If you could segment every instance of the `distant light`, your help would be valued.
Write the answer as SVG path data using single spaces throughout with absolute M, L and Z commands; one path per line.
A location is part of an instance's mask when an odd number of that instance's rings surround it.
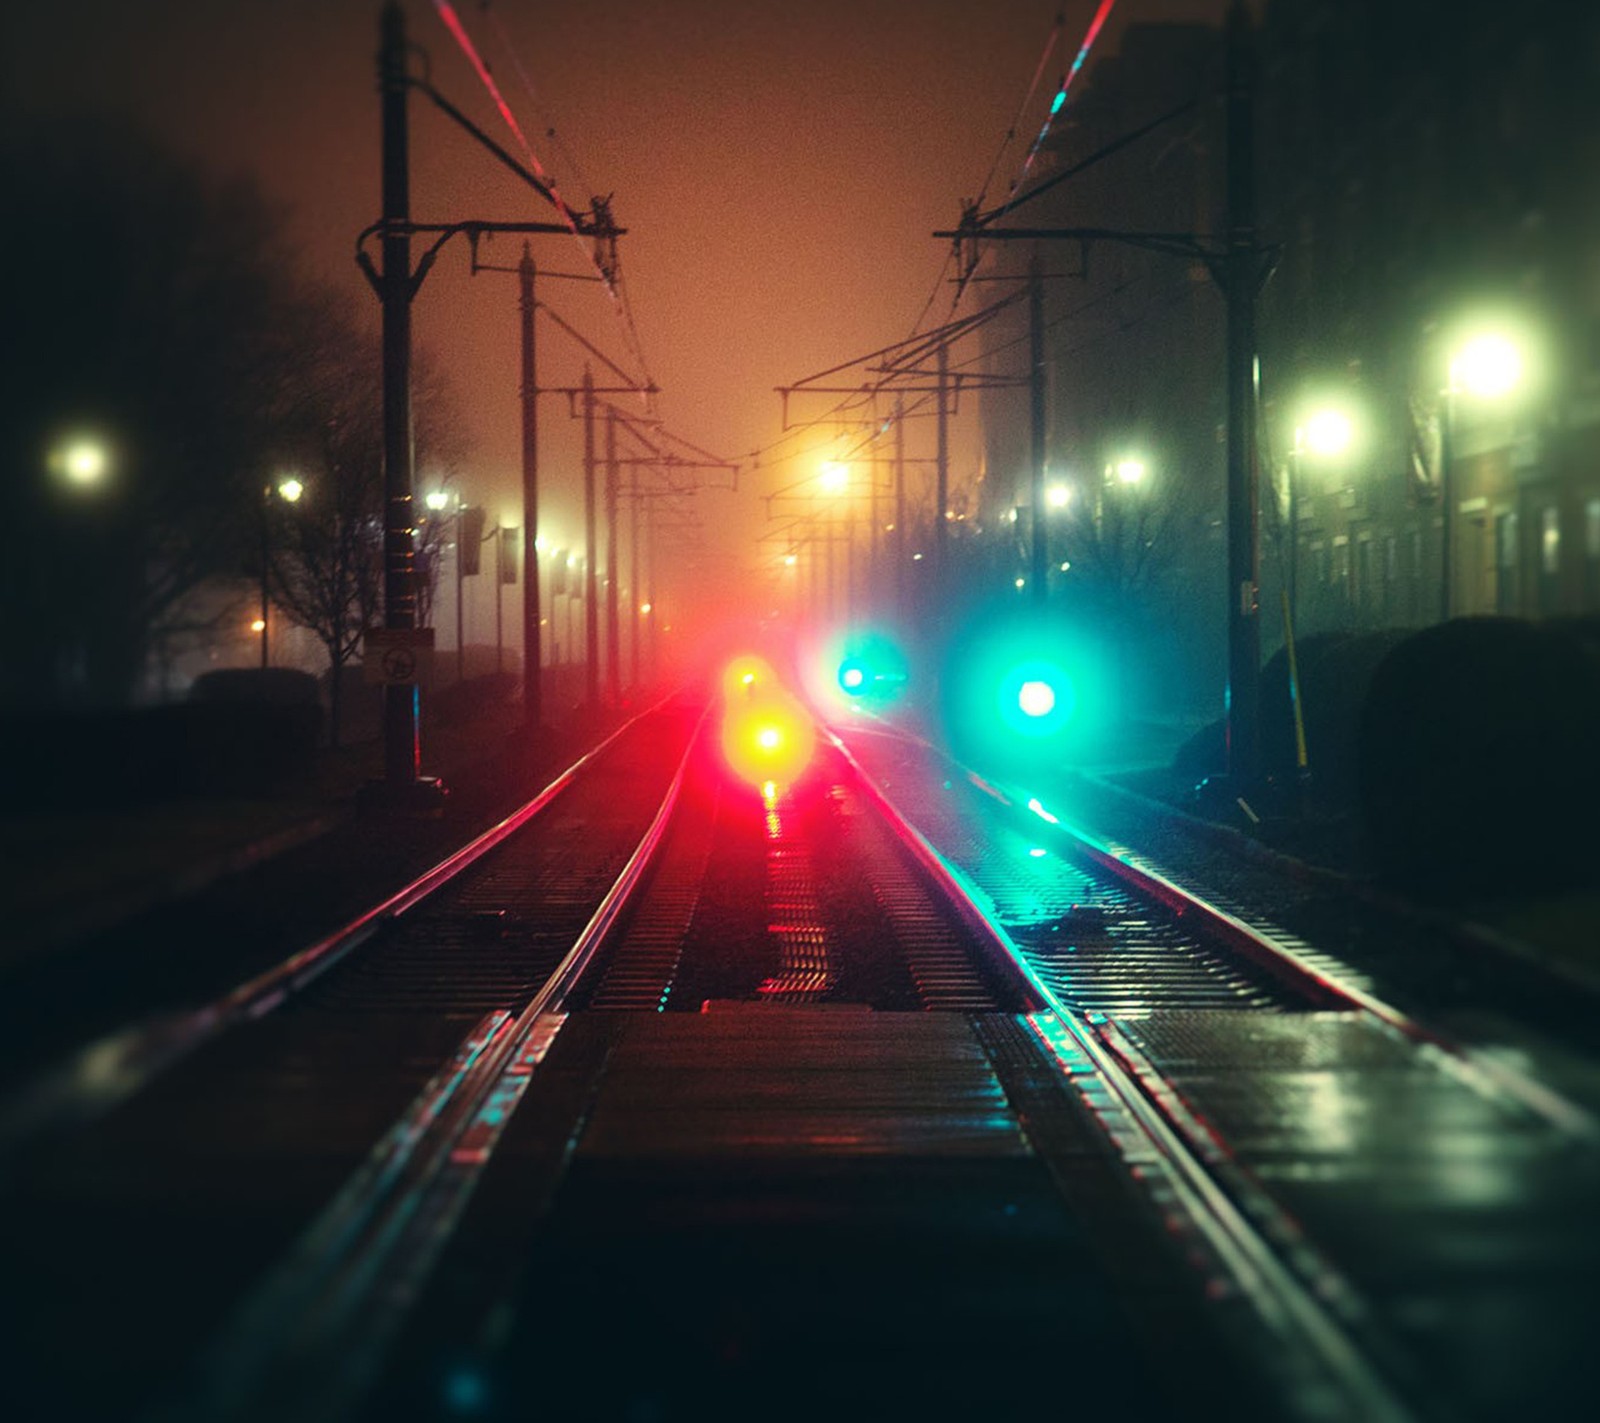
M 1017 699 L 1019 708 L 1026 716 L 1037 718 L 1048 716 L 1056 706 L 1056 693 L 1048 682 L 1041 680 L 1031 680 L 1023 683 L 1019 690 Z
M 747 672 L 742 675 L 741 681 L 742 685 L 748 687 L 753 685 L 756 679 L 754 672 Z
M 826 461 L 821 465 L 820 474 L 821 483 L 825 492 L 836 494 L 844 492 L 849 482 L 849 466 L 838 461 Z
M 1050 486 L 1047 491 L 1047 501 L 1050 507 L 1059 509 L 1067 506 L 1070 501 L 1071 491 L 1070 486 L 1058 483 Z
M 1029 856 L 1036 859 L 1045 857 L 1047 853 L 1046 849 L 1039 847 L 1031 847 L 1028 852 Z
M 581 560 L 576 554 L 568 556 L 566 566 L 570 569 L 574 569 L 578 567 Z
M 250 625 L 250 630 L 254 633 L 258 634 L 264 631 L 266 627 L 265 621 L 260 618 L 255 618 Z
M 782 745 L 783 737 L 781 730 L 774 726 L 767 725 L 760 728 L 756 735 L 756 742 L 761 749 L 772 752 Z
M 913 553 L 913 561 L 923 561 L 924 555 L 920 552 Z
M 785 556 L 784 561 L 785 566 L 792 567 L 796 565 L 797 561 L 797 555 L 790 553 Z
M 1025 586 L 1025 578 L 1019 577 L 1014 580 L 1014 585 L 1017 590 L 1022 590 Z
M 1147 470 L 1145 463 L 1141 460 L 1134 458 L 1120 460 L 1115 468 L 1117 478 L 1122 483 L 1128 485 L 1134 485 L 1142 482 L 1146 476 Z
M 653 604 L 649 602 L 642 602 L 639 609 L 641 615 L 649 616 L 653 609 Z
M 88 437 L 79 437 L 70 441 L 56 452 L 51 463 L 70 484 L 85 489 L 100 486 L 109 472 L 110 460 L 106 446 L 98 440 Z
M 278 494 L 287 502 L 297 502 L 302 496 L 304 492 L 304 484 L 296 478 L 291 477 L 282 481 L 278 486 Z
M 1350 419 L 1343 411 L 1329 408 L 1316 411 L 1309 416 L 1299 433 L 1304 448 L 1313 454 L 1322 457 L 1335 456 L 1347 450 L 1352 443 L 1353 429 Z
M 1059 566 L 1059 571 L 1064 572 L 1062 573 L 1069 571 L 1071 566 L 1070 561 L 1063 561 Z
M 1008 522 L 1015 523 L 1018 519 L 1018 512 L 1017 508 L 1013 507 L 1007 512 L 1007 518 Z
M 1520 350 L 1509 338 L 1499 334 L 1483 334 L 1470 339 L 1451 362 L 1450 373 L 1452 387 L 1480 398 L 1497 398 L 1507 394 L 1522 382 L 1523 362 Z
M 841 681 L 846 688 L 852 689 L 861 687 L 865 679 L 863 671 L 858 667 L 848 667 L 841 673 Z
M 428 508 L 436 512 L 444 510 L 448 504 L 448 496 L 443 490 L 435 490 L 428 493 L 425 497 L 425 502 Z
M 1042 819 L 1051 824 L 1059 824 L 1058 818 L 1044 807 L 1038 798 L 1031 798 L 1027 803 L 1027 808 Z

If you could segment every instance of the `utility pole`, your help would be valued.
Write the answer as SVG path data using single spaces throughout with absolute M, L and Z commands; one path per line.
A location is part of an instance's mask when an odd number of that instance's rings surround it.
M 1234 794 L 1243 795 L 1253 786 L 1259 770 L 1259 571 L 1254 308 L 1260 268 L 1255 219 L 1251 26 L 1243 0 L 1233 0 L 1227 18 L 1227 237 L 1224 287 L 1227 306 L 1227 457 L 1229 629 L 1229 672 L 1226 698 L 1228 771 Z
M 630 618 L 632 633 L 630 648 L 631 656 L 631 684 L 636 690 L 640 685 L 641 592 L 640 587 L 640 510 L 637 466 L 630 466 Z
M 523 666 L 523 730 L 536 731 L 542 723 L 542 681 L 541 608 L 538 550 L 538 435 L 535 312 L 535 268 L 529 243 L 525 242 L 518 270 L 520 293 L 521 359 L 522 486 L 524 511 Z
M 608 406 L 606 422 L 606 454 L 605 515 L 607 527 L 606 650 L 607 676 L 607 694 L 613 709 L 620 704 L 620 662 L 618 598 L 619 594 L 618 499 L 618 473 L 615 411 Z
M 406 47 L 403 11 L 393 0 L 383 8 L 380 23 L 379 84 L 381 100 L 382 228 L 380 289 L 382 316 L 383 437 L 385 492 L 384 578 L 384 631 L 411 631 L 416 628 L 410 306 L 413 281 L 410 262 Z M 420 765 L 419 696 L 416 682 L 384 685 L 384 789 L 391 797 L 417 798 Z M 435 804 L 444 793 L 438 780 L 427 781 L 425 800 Z
M 1031 600 L 1037 609 L 1045 606 L 1047 587 L 1047 522 L 1045 516 L 1045 463 L 1046 371 L 1044 346 L 1043 283 L 1040 255 L 1036 247 L 1030 263 L 1029 287 L 1031 487 L 1032 516 L 1031 541 Z
M 586 557 L 585 576 L 586 694 L 587 706 L 591 709 L 599 706 L 599 611 L 597 601 L 597 544 L 595 427 L 595 395 L 592 370 L 586 363 L 583 381 L 585 536 Z
M 948 343 L 942 339 L 937 346 L 937 387 L 936 504 L 934 515 L 934 589 L 936 598 L 943 595 L 947 564 L 947 511 L 949 494 L 948 447 Z
M 895 519 L 892 551 L 895 563 L 894 592 L 897 615 L 902 619 L 908 619 L 906 549 L 905 535 L 906 509 L 903 397 L 897 396 L 895 407 Z

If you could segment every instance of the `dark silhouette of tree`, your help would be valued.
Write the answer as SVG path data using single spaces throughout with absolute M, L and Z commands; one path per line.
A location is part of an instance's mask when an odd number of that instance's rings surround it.
M 359 652 L 363 635 L 380 622 L 383 591 L 384 500 L 379 349 L 375 336 L 359 328 L 349 304 L 328 292 L 312 292 L 296 309 L 298 356 L 280 388 L 278 465 L 302 481 L 303 493 L 292 503 L 273 497 L 271 481 L 263 485 L 262 515 L 267 521 L 268 588 L 272 601 L 290 621 L 315 633 L 328 657 L 331 739 L 336 746 L 340 736 L 342 668 Z M 459 439 L 443 385 L 424 361 L 420 363 L 414 399 L 419 457 L 433 470 L 449 474 L 459 457 Z M 417 517 L 419 623 L 428 624 L 445 528 L 439 521 Z

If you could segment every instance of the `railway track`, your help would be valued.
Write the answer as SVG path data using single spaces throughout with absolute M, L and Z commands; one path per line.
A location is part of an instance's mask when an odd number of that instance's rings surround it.
M 24 1378 L 54 1397 L 57 1414 L 92 1416 L 111 1398 L 163 1417 L 327 1418 L 517 1412 L 533 1388 L 559 1416 L 582 1404 L 603 1417 L 684 1404 L 679 1387 L 645 1383 L 701 1352 L 732 1375 L 771 1344 L 723 1320 L 708 1339 L 682 1321 L 574 1332 L 558 1281 L 618 1270 L 614 1235 L 651 1260 L 668 1248 L 627 1223 L 670 1202 L 668 1239 L 711 1240 L 684 1183 L 730 1204 L 722 1221 L 767 1220 L 755 1249 L 800 1230 L 871 1161 L 914 1190 L 967 1161 L 1005 1175 L 1007 1208 L 1051 1181 L 1054 1211 L 1086 1212 L 1106 1275 L 1138 1259 L 1148 1279 L 1125 1304 L 1147 1328 L 1176 1298 L 1195 1373 L 1178 1392 L 1254 1390 L 1283 1417 L 1399 1418 L 1439 1411 L 1438 1320 L 1413 1328 L 1372 1266 L 1397 1243 L 1366 1247 L 1337 1210 L 1306 1208 L 1339 1156 L 1317 1114 L 1343 1106 L 1342 1131 L 1378 1145 L 1377 1087 L 1398 1089 L 1402 1110 L 1455 1113 L 1451 1148 L 1462 1160 L 1514 1138 L 1532 1184 L 1555 1157 L 1567 1174 L 1535 1207 L 1568 1209 L 1594 1170 L 1592 1118 L 1532 1077 L 1477 1055 L 1392 1009 L 1309 946 L 1284 945 L 1116 852 L 888 741 L 828 742 L 793 787 L 734 785 L 698 712 L 673 704 L 640 718 L 505 823 L 357 922 L 201 1012 L 102 1044 L 32 1095 L 0 1183 L 29 1314 L 18 1335 Z M 967 1396 L 1008 1414 L 1010 1350 L 1084 1331 L 1053 1292 L 1026 1294 L 1038 1307 L 997 1340 L 948 1376 L 909 1383 L 808 1314 L 788 1327 L 847 1356 L 866 1377 L 943 1405 Z M 959 1266 L 969 1290 L 1025 1272 L 993 1241 Z M 1061 1270 L 1093 1277 L 1088 1253 L 1049 1236 Z M 1086 1362 L 1144 1348 L 1115 1331 L 1092 1344 Z M 913 1314 L 923 1291 L 910 1268 L 888 1295 Z M 683 1297 L 720 1307 L 672 1252 Z M 962 1176 L 954 1218 L 993 1204 Z M 752 1289 L 748 1267 L 722 1264 L 719 1289 Z M 875 1197 L 842 1219 L 902 1220 Z M 800 1294 L 837 1311 L 842 1298 L 811 1283 Z M 73 1366 L 83 1339 L 94 1341 L 95 1371 Z M 1110 1398 L 1156 1387 L 1104 1379 Z

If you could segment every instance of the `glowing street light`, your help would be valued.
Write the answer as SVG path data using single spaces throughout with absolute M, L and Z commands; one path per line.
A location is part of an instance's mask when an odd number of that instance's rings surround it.
M 1447 381 L 1441 393 L 1440 443 L 1441 551 L 1441 620 L 1448 620 L 1452 614 L 1453 588 L 1454 493 L 1453 488 L 1453 429 L 1457 399 L 1464 395 L 1480 401 L 1504 401 L 1527 384 L 1527 369 L 1523 345 L 1512 335 L 1500 329 L 1479 329 L 1466 336 L 1451 354 L 1447 367 Z
M 836 461 L 824 461 L 820 468 L 819 478 L 823 492 L 836 495 L 844 493 L 848 489 L 849 479 L 849 465 Z
M 93 435 L 81 434 L 66 438 L 50 452 L 48 463 L 51 470 L 70 486 L 77 490 L 90 491 L 103 486 L 109 476 L 111 468 L 111 453 L 105 442 Z
M 1522 383 L 1524 362 L 1520 348 L 1510 337 L 1498 332 L 1476 334 L 1463 345 L 1450 362 L 1450 386 L 1452 390 L 1485 399 L 1496 399 L 1508 395 Z
M 260 585 L 260 601 L 259 616 L 251 623 L 251 630 L 260 637 L 260 664 L 263 669 L 269 667 L 269 589 L 270 549 L 269 542 L 270 502 L 274 494 L 287 503 L 297 503 L 305 493 L 304 483 L 294 476 L 286 476 L 278 482 L 275 488 L 269 484 L 263 491 L 261 508 Z
M 1051 509 L 1063 509 L 1069 505 L 1071 498 L 1071 487 L 1063 483 L 1050 484 L 1046 492 L 1047 504 Z
M 1348 410 L 1337 404 L 1319 404 L 1307 409 L 1296 426 L 1287 464 L 1288 501 L 1287 522 L 1288 549 L 1287 592 L 1292 626 L 1298 610 L 1297 593 L 1299 528 L 1298 507 L 1302 461 L 1308 457 L 1324 461 L 1334 460 L 1348 453 L 1355 444 L 1355 423 Z
M 1142 483 L 1147 475 L 1147 466 L 1143 460 L 1135 457 L 1128 457 L 1118 461 L 1114 468 L 1116 479 L 1123 485 L 1134 486 Z

